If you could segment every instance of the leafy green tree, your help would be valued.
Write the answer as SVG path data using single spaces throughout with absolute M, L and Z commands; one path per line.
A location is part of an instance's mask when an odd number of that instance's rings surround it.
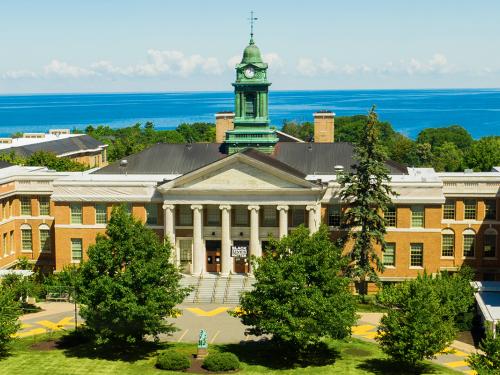
M 496 375 L 500 374 L 500 331 L 494 338 L 491 331 L 487 331 L 486 337 L 481 341 L 480 346 L 482 353 L 475 353 L 470 355 L 467 360 L 471 368 L 476 371 L 480 375 Z
M 341 274 L 346 260 L 342 255 L 342 251 L 331 242 L 326 226 L 322 226 L 317 233 L 310 234 L 309 230 L 301 226 L 279 241 L 271 239 L 270 250 L 264 257 L 252 260 L 255 266 L 255 280 L 254 289 L 243 294 L 240 300 L 241 312 L 236 314 L 248 328 L 247 333 L 256 335 L 269 334 L 279 343 L 297 353 L 313 348 L 325 337 L 342 338 L 350 335 L 351 327 L 356 321 L 354 297 L 349 289 L 350 280 Z
M 9 274 L 4 276 L 2 280 L 2 286 L 6 289 L 10 290 L 13 297 L 15 301 L 19 301 L 25 304 L 29 296 L 35 294 L 36 285 L 35 284 L 32 277 L 28 276 L 24 276 L 13 274 Z
M 484 137 L 474 142 L 470 148 L 465 153 L 465 163 L 468 168 L 472 168 L 476 171 L 491 171 L 492 167 L 500 165 L 500 136 L 493 136 L 491 137 Z
M 447 142 L 455 144 L 458 148 L 462 150 L 466 149 L 472 145 L 473 141 L 472 137 L 465 128 L 458 125 L 452 125 L 452 126 L 436 128 L 427 128 L 422 130 L 419 134 L 417 138 L 417 143 L 423 144 L 424 143 L 429 143 L 433 149 L 442 145 Z
M 428 143 L 417 143 L 416 146 L 416 152 L 419 159 L 419 161 L 418 165 L 424 167 L 431 167 L 432 155 L 431 145 Z
M 175 327 L 164 319 L 177 313 L 176 305 L 182 301 L 190 290 L 178 286 L 181 276 L 176 267 L 170 262 L 171 250 L 169 241 L 163 244 L 154 232 L 128 214 L 123 206 L 114 207 L 105 235 L 99 235 L 96 239 L 96 244 L 88 248 L 88 260 L 81 265 L 80 278 L 78 285 L 77 301 L 81 304 L 80 314 L 86 320 L 86 325 L 95 337 L 98 344 L 114 343 L 121 345 L 130 345 L 140 343 L 146 334 L 157 338 L 160 333 L 169 333 L 174 331 Z
M 309 141 L 313 138 L 314 132 L 314 127 L 313 123 L 309 122 L 297 123 L 299 122 L 285 120 L 282 127 L 282 131 L 297 138 L 301 139 L 305 141 Z
M 74 161 L 69 158 L 65 157 L 58 157 L 53 153 L 45 151 L 38 151 L 30 155 L 26 160 L 25 165 L 32 166 L 44 166 L 50 169 L 58 171 L 83 171 L 89 168 L 88 166 Z
M 419 156 L 417 150 L 417 146 L 415 142 L 408 138 L 398 133 L 393 139 L 388 148 L 389 157 L 392 160 L 406 165 L 415 167 L 420 165 L 420 161 Z
M 22 313 L 19 301 L 16 300 L 12 290 L 0 284 L 0 354 L 4 353 L 7 349 L 7 345 L 12 339 L 12 335 L 20 328 L 20 324 L 18 320 Z
M 382 317 L 378 330 L 378 340 L 383 351 L 397 361 L 405 363 L 411 368 L 415 368 L 420 361 L 432 358 L 438 353 L 444 350 L 454 339 L 456 332 L 453 315 L 448 305 L 442 303 L 442 297 L 429 276 L 425 275 L 412 280 L 389 287 L 383 289 L 379 298 L 385 306 L 390 308 L 387 314 Z
M 188 124 L 184 123 L 179 125 L 176 130 L 181 134 L 186 141 L 191 142 L 215 142 L 215 124 L 211 123 L 197 122 L 196 123 Z
M 349 202 L 349 207 L 343 216 L 342 227 L 348 231 L 343 243 L 346 244 L 348 239 L 352 239 L 353 244 L 349 254 L 351 259 L 347 272 L 353 279 L 359 281 L 360 293 L 363 297 L 367 294 L 367 286 L 369 281 L 379 282 L 377 271 L 383 271 L 384 267 L 375 249 L 376 244 L 384 251 L 386 243 L 384 237 L 386 233 L 385 220 L 381 214 L 391 203 L 391 195 L 395 194 L 390 185 L 389 171 L 385 164 L 387 157 L 381 145 L 377 126 L 378 120 L 373 106 L 368 116 L 368 123 L 364 128 L 358 141 L 355 145 L 355 154 L 356 164 L 352 166 L 352 171 L 347 171 L 339 174 L 338 180 L 341 187 L 340 197 L 343 202 Z
M 463 152 L 453 143 L 449 142 L 444 142 L 443 144 L 434 148 L 433 153 L 432 160 L 432 164 L 436 171 L 445 171 L 452 172 L 461 170 L 463 168 L 464 158 Z

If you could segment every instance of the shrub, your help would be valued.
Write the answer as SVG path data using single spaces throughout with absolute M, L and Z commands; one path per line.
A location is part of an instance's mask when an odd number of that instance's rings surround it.
M 203 367 L 208 370 L 214 372 L 227 371 L 238 370 L 240 367 L 240 363 L 237 357 L 232 353 L 215 353 L 207 356 L 203 363 Z
M 167 351 L 160 353 L 157 359 L 156 367 L 165 370 L 179 371 L 184 370 L 190 367 L 191 363 L 188 357 L 182 354 L 175 351 Z
M 499 331 L 494 339 L 492 332 L 488 331 L 486 337 L 480 342 L 480 348 L 483 353 L 479 353 L 471 354 L 467 360 L 471 368 L 481 375 L 498 374 L 500 373 L 500 333 Z

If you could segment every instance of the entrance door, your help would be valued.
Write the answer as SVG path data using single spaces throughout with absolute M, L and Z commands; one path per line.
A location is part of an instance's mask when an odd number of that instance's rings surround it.
M 221 272 L 221 241 L 207 240 L 206 243 L 206 272 Z
M 234 260 L 234 269 L 235 273 L 248 273 L 249 271 L 249 267 L 248 258 L 246 257 L 235 257 Z M 242 247 L 246 247 L 248 253 L 249 245 L 249 241 L 234 241 L 233 246 Z

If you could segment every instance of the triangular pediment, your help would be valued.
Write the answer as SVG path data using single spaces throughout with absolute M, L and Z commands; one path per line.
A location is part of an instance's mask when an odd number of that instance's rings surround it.
M 243 154 L 238 153 L 180 177 L 161 186 L 160 190 L 165 190 L 177 189 L 198 191 L 223 190 L 256 190 L 303 189 L 318 188 L 315 184 L 278 167 L 267 164 L 261 160 L 256 160 Z

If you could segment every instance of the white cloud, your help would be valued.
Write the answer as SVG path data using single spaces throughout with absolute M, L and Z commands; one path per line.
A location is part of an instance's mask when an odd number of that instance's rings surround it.
M 49 64 L 44 67 L 44 71 L 45 75 L 49 76 L 53 75 L 62 77 L 79 78 L 91 76 L 95 75 L 94 71 L 84 68 L 68 64 L 68 63 L 54 59 Z
M 35 78 L 38 76 L 35 72 L 27 70 L 17 70 L 15 71 L 8 71 L 2 74 L 2 78 L 7 79 L 16 79 L 31 78 Z
M 299 73 L 306 76 L 315 76 L 318 70 L 316 65 L 313 61 L 312 59 L 306 58 L 300 58 L 297 64 L 296 68 Z

